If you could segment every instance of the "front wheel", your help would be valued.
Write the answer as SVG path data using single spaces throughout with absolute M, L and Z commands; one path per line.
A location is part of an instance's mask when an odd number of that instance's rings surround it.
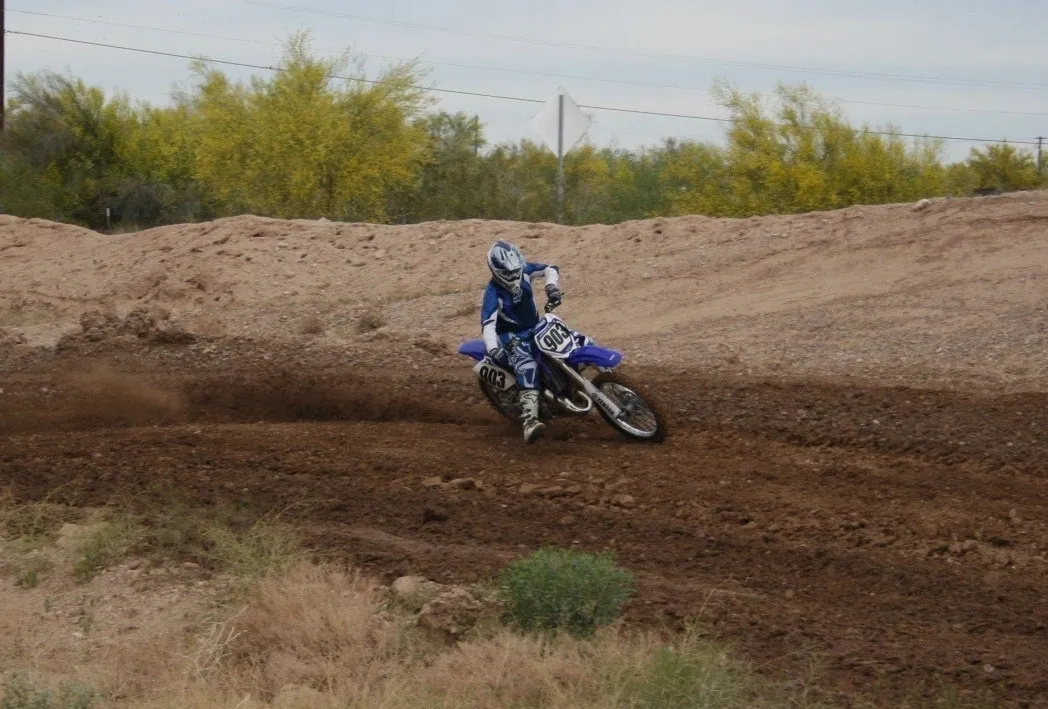
M 593 378 L 592 383 L 622 409 L 622 416 L 618 419 L 610 417 L 600 406 L 596 407 L 607 423 L 624 435 L 635 440 L 651 442 L 663 442 L 667 433 L 667 426 L 662 416 L 648 398 L 641 394 L 636 386 L 627 378 L 620 374 L 602 373 Z

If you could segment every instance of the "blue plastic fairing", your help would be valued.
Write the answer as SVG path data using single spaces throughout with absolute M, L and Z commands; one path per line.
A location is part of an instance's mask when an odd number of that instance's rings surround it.
M 577 348 L 567 359 L 568 364 L 573 365 L 591 365 L 601 367 L 612 368 L 618 365 L 623 359 L 623 355 L 617 351 L 593 345 L 588 345 Z
M 465 342 L 458 349 L 459 353 L 470 357 L 477 361 L 483 360 L 486 355 L 485 345 L 483 340 L 477 339 Z

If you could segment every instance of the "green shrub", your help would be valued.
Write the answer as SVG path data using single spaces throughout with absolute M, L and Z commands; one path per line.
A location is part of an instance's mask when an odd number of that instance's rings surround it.
M 66 523 L 80 521 L 84 515 L 81 511 L 65 505 L 51 503 L 50 499 L 58 490 L 53 491 L 42 501 L 23 503 L 17 503 L 11 490 L 2 490 L 0 494 L 0 538 L 7 538 L 21 541 L 25 547 L 33 547 L 47 541 L 52 541 L 61 526 Z
M 585 636 L 592 634 L 597 627 L 611 623 L 634 591 L 634 580 L 632 572 L 615 566 L 613 554 L 607 553 L 597 555 L 559 548 L 544 548 L 526 558 L 512 563 L 500 574 L 500 585 L 507 604 L 507 620 L 524 631 L 544 631 L 565 630 L 574 635 Z
M 281 524 L 275 517 L 267 515 L 257 521 L 245 531 L 239 533 L 226 526 L 214 526 L 207 532 L 211 540 L 210 560 L 219 568 L 246 579 L 258 579 L 282 574 L 299 562 L 310 557 L 303 548 L 299 536 L 291 527 Z
M 75 567 L 76 574 L 82 580 L 87 580 L 98 571 L 124 559 L 132 552 L 144 533 L 139 526 L 127 520 L 117 520 L 102 524 L 80 543 L 77 550 L 80 558 Z
M 622 674 L 625 686 L 620 689 L 626 707 L 673 707 L 679 709 L 715 709 L 753 705 L 752 689 L 755 683 L 724 651 L 712 646 L 706 646 L 689 637 L 680 638 L 680 647 L 661 647 L 641 665 Z
M 23 674 L 14 674 L 7 678 L 0 689 L 0 709 L 91 709 L 100 698 L 98 692 L 92 688 L 78 683 L 65 684 L 60 687 L 57 694 L 49 690 L 39 688 Z

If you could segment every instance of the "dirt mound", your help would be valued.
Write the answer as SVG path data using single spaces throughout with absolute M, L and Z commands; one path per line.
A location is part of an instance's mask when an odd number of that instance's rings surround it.
M 74 321 L 88 309 L 125 314 L 144 305 L 164 307 L 190 332 L 238 337 L 356 343 L 377 332 L 426 333 L 448 348 L 478 332 L 476 304 L 485 281 L 484 251 L 496 237 L 520 243 L 530 257 L 560 264 L 568 298 L 562 313 L 569 322 L 645 363 L 681 363 L 726 373 L 850 377 L 906 383 L 960 384 L 1028 389 L 1048 388 L 1048 334 L 1030 326 L 1048 316 L 1044 284 L 1048 252 L 1042 235 L 1048 215 L 1048 193 L 1032 192 L 963 200 L 935 200 L 916 212 L 911 205 L 853 207 L 835 212 L 748 219 L 674 218 L 572 228 L 546 224 L 470 221 L 398 226 L 267 219 L 249 216 L 113 236 L 42 223 L 8 219 L 0 232 L 19 246 L 0 250 L 0 325 L 23 328 L 30 342 L 44 341 L 34 328 Z
M 37 241 L 45 241 L 56 238 L 67 239 L 88 239 L 100 236 L 97 232 L 71 225 L 58 223 L 40 219 L 26 219 L 3 214 L 0 214 L 0 252 L 28 248 L 32 248 Z
M 18 330 L 7 328 L 0 328 L 0 347 L 23 344 L 27 341 L 24 334 Z
M 99 310 L 91 310 L 82 314 L 79 319 L 81 332 L 64 336 L 59 341 L 57 346 L 59 350 L 74 347 L 83 342 L 99 342 L 119 338 L 133 338 L 143 342 L 155 344 L 187 344 L 196 341 L 197 336 L 189 332 L 181 325 L 172 321 L 170 311 L 157 307 L 141 307 L 133 310 L 123 317 L 114 312 L 103 312 Z

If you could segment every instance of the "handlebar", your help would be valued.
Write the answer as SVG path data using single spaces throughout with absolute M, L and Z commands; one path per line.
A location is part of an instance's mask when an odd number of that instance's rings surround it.
M 514 352 L 522 340 L 514 335 L 510 337 L 507 343 L 507 350 L 510 352 Z M 544 307 L 545 313 L 550 313 L 558 307 L 562 303 L 557 303 L 555 304 L 548 301 L 547 302 Z
M 563 303 L 561 302 L 554 304 L 548 301 L 545 306 L 544 309 L 546 313 L 550 313 Z M 566 295 L 562 291 L 561 296 Z

